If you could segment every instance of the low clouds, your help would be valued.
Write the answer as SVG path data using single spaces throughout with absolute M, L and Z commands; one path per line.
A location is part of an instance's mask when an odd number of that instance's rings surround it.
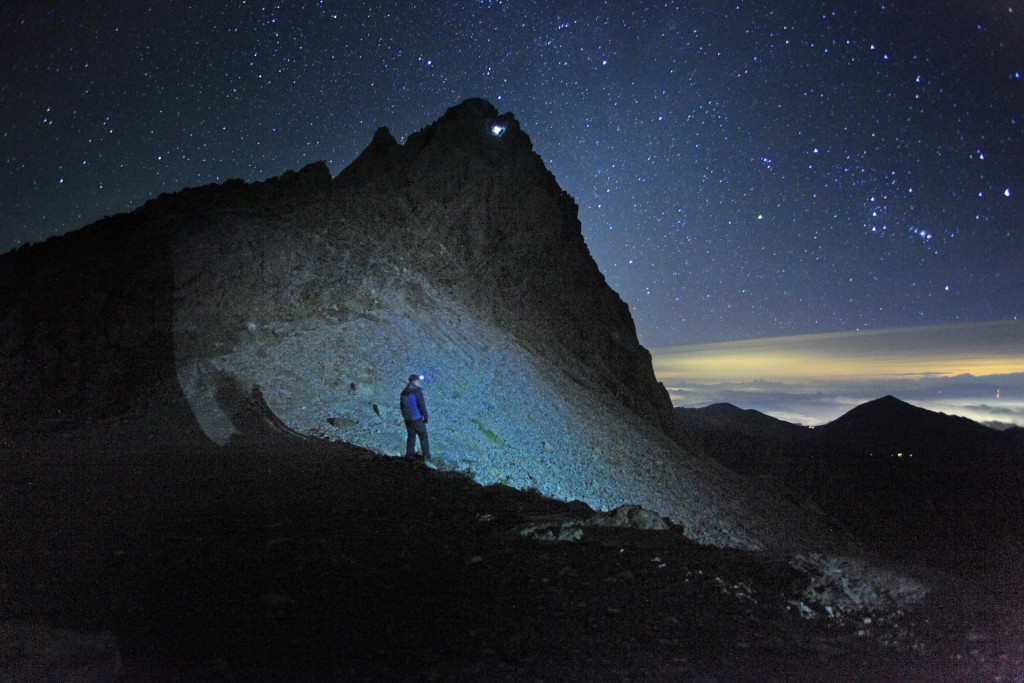
M 674 404 L 694 407 L 724 401 L 800 424 L 816 425 L 832 420 L 861 403 L 889 394 L 926 409 L 964 416 L 997 427 L 1024 426 L 1024 320 L 980 324 L 867 331 L 696 345 L 653 350 L 655 374 L 669 388 Z

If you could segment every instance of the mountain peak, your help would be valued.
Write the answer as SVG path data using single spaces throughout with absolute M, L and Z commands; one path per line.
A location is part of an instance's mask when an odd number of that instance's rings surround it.
M 437 120 L 409 136 L 405 144 L 399 144 L 386 128 L 379 129 L 369 145 L 350 166 L 340 173 L 336 181 L 339 187 L 372 188 L 380 192 L 393 192 L 428 183 L 426 190 L 434 198 L 439 191 L 444 198 L 450 198 L 453 190 L 458 191 L 465 182 L 494 174 L 502 169 L 513 170 L 522 177 L 523 182 L 538 182 L 549 187 L 558 187 L 539 157 L 533 153 L 532 143 L 512 113 L 499 114 L 493 104 L 475 97 L 450 108 Z
M 950 447 L 958 443 L 970 443 L 991 439 L 996 431 L 966 418 L 932 411 L 910 404 L 891 395 L 887 395 L 856 407 L 833 421 L 816 429 L 820 433 L 851 444 L 888 444 L 894 448 L 922 453 L 948 452 Z
M 616 396 L 672 433 L 677 429 L 667 394 L 654 377 L 648 352 L 639 345 L 627 305 L 607 285 L 584 241 L 575 203 L 546 167 L 512 113 L 501 113 L 485 99 L 470 99 L 448 109 L 440 118 L 411 135 L 400 145 L 389 133 L 379 130 L 367 148 L 334 182 L 338 201 L 366 201 L 366 193 L 376 196 L 382 207 L 364 225 L 403 263 L 415 262 L 431 281 L 469 302 L 477 310 L 499 320 L 521 340 L 560 366 L 575 366 L 571 372 L 581 383 Z
M 873 405 L 877 407 L 895 408 L 900 407 L 914 407 L 908 403 L 899 399 L 892 395 L 886 395 L 882 397 L 868 402 L 862 405 Z
M 501 114 L 489 101 L 479 98 L 470 98 L 450 108 L 436 121 L 410 137 L 410 142 L 422 135 L 432 135 L 431 131 L 442 129 L 457 129 L 462 134 L 468 137 L 493 138 L 504 138 L 507 133 L 517 133 L 523 134 L 513 114 L 509 113 Z
M 0 417 L 19 416 L 32 425 L 41 414 L 79 422 L 137 411 L 161 416 L 162 424 L 197 426 L 208 440 L 224 445 L 246 433 L 226 400 L 228 386 L 249 394 L 257 387 L 275 418 L 294 432 L 344 441 L 395 456 L 403 453 L 406 433 L 395 408 L 400 381 L 413 372 L 426 375 L 435 451 L 455 469 L 471 469 L 480 483 L 503 483 L 606 508 L 633 501 L 673 518 L 700 542 L 752 548 L 819 544 L 827 530 L 785 499 L 760 492 L 682 451 L 668 393 L 654 376 L 650 354 L 640 345 L 628 307 L 606 282 L 584 241 L 575 202 L 556 182 L 511 113 L 501 114 L 486 100 L 465 100 L 400 144 L 386 128 L 378 129 L 362 154 L 332 181 L 322 163 L 260 184 L 237 181 L 177 193 L 0 263 L 0 385 L 19 389 L 0 393 Z M 751 500 L 748 513 L 735 500 Z
M 923 419 L 936 414 L 913 405 L 891 395 L 886 396 L 866 402 L 852 409 L 832 423 L 859 423 L 863 422 L 872 424 L 885 423 L 896 423 L 914 418 Z

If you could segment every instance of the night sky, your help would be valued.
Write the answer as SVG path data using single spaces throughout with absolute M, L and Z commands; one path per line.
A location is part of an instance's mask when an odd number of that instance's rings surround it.
M 400 141 L 467 97 L 482 97 L 515 114 L 560 185 L 578 201 L 585 239 L 609 282 L 631 306 L 642 343 L 651 348 L 782 336 L 1016 320 L 1024 314 L 1024 0 L 985 1 L 537 2 L 523 0 L 395 2 L 321 1 L 149 2 L 0 0 L 0 252 L 76 228 L 109 214 L 131 210 L 160 193 L 237 177 L 257 181 L 323 158 L 336 174 L 368 144 L 377 126 L 387 126 Z

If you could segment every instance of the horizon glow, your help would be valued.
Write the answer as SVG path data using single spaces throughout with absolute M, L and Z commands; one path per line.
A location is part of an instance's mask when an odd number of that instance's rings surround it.
M 1024 372 L 1024 321 L 1004 321 L 988 323 L 859 331 L 676 346 L 652 350 L 655 375 L 666 384 L 685 382 L 785 382 L 819 380 L 863 381 L 887 379 L 919 379 L 927 377 L 986 376 Z
M 787 421 L 813 425 L 830 421 L 859 404 L 889 394 L 930 410 L 955 414 L 995 426 L 1024 425 L 1024 320 L 987 323 L 861 331 L 678 346 L 651 350 L 656 377 L 669 389 L 674 405 L 700 406 L 723 401 L 754 409 Z

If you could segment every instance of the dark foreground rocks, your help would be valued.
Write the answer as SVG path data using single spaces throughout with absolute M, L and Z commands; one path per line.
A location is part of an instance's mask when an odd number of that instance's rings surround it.
M 183 436 L 181 451 L 166 451 L 167 438 L 145 445 L 162 427 L 108 424 L 101 440 L 90 429 L 9 439 L 1 468 L 0 624 L 25 624 L 44 633 L 94 634 L 110 648 L 100 661 L 121 663 L 115 681 L 451 681 L 1014 681 L 1024 677 L 1019 570 L 1007 563 L 994 565 L 987 581 L 932 576 L 936 591 L 911 611 L 842 613 L 807 598 L 814 579 L 782 557 L 696 545 L 674 527 L 656 531 L 657 519 L 634 508 L 602 516 L 582 503 L 565 503 L 498 485 L 481 487 L 465 476 L 347 446 L 296 437 L 263 425 L 224 448 Z M 581 530 L 567 543 L 526 537 L 520 531 L 528 524 Z M 0 680 L 21 680 L 17 651 L 1 648 Z M 45 676 L 37 680 L 103 680 Z
M 3 664 L 0 680 L 9 681 L 100 683 L 117 679 L 122 671 L 116 639 L 112 633 L 84 634 L 39 624 L 16 621 L 0 622 L 0 660 Z

